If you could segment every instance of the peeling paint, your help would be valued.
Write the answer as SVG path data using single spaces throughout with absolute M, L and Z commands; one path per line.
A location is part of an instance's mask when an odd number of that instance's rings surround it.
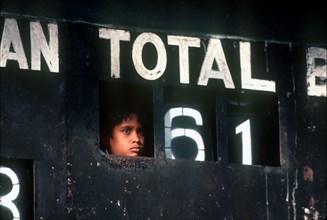
M 268 188 L 268 178 L 267 171 L 265 171 L 265 187 L 266 191 L 265 189 L 266 195 L 266 214 L 267 220 L 269 220 L 269 203 Z
M 305 181 L 313 182 L 313 176 L 314 174 L 312 168 L 310 166 L 306 165 L 305 167 L 304 165 L 303 172 L 303 177 Z
M 297 213 L 296 210 L 296 202 L 295 193 L 298 188 L 298 169 L 296 169 L 295 174 L 295 179 L 294 186 L 292 192 L 292 198 L 293 214 L 293 219 L 296 220 Z
M 306 220 L 318 220 L 319 218 L 319 212 L 317 210 L 316 211 L 314 207 L 311 207 L 307 208 L 303 208 L 304 210 L 304 214 L 303 219 Z

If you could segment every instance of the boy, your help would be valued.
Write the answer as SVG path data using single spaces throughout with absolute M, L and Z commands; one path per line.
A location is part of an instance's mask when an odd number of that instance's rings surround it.
M 140 113 L 134 112 L 124 112 L 122 113 L 111 113 L 107 119 L 107 128 L 104 134 L 104 144 L 107 149 L 102 149 L 111 154 L 119 156 L 132 156 L 130 157 L 138 156 L 142 156 L 143 151 L 145 142 L 143 126 L 144 120 Z

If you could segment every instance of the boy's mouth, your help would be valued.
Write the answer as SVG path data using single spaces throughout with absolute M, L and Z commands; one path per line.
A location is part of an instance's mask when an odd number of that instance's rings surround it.
M 136 147 L 131 147 L 130 150 L 135 153 L 138 153 L 142 150 L 143 146 L 141 145 Z

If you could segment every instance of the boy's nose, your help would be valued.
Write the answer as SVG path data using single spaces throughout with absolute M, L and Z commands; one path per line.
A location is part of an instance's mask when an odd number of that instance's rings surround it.
M 133 138 L 132 136 L 133 140 L 133 141 L 138 142 L 140 142 L 141 138 L 140 140 L 140 136 L 137 132 L 133 132 Z

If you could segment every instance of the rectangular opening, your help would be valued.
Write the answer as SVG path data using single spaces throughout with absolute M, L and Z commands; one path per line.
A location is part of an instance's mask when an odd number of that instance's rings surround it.
M 228 150 L 229 162 L 250 165 L 280 166 L 279 135 L 278 95 L 258 94 L 234 92 L 230 92 L 228 95 L 227 107 L 228 127 Z
M 100 148 L 104 153 L 119 156 L 138 156 L 153 157 L 154 153 L 153 142 L 153 104 L 152 100 L 153 94 L 151 85 L 125 82 L 111 81 L 99 81 L 99 100 L 100 132 Z
M 204 161 L 215 161 L 216 147 L 215 124 L 215 99 L 214 92 L 210 90 L 205 90 L 189 88 L 164 87 L 164 118 L 165 140 L 165 152 L 166 158 L 173 159 Z

